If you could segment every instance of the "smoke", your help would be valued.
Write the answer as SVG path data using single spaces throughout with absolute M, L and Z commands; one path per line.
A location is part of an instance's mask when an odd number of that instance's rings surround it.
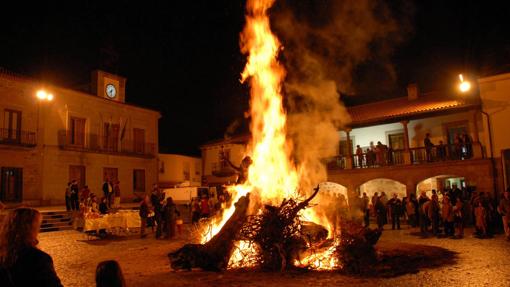
M 339 143 L 339 130 L 348 125 L 351 119 L 340 99 L 340 94 L 356 94 L 359 89 L 356 83 L 360 77 L 359 72 L 371 65 L 394 83 L 396 77 L 390 58 L 395 47 L 409 35 L 408 12 L 412 10 L 407 1 L 390 6 L 380 1 L 367 0 L 345 1 L 280 1 L 272 11 L 272 25 L 283 45 L 282 59 L 288 72 L 284 87 L 288 112 L 288 136 L 293 144 L 293 155 L 301 168 L 301 188 L 307 191 L 317 184 L 327 179 L 327 174 L 323 159 L 334 156 L 338 153 Z M 376 88 L 378 83 L 372 83 Z

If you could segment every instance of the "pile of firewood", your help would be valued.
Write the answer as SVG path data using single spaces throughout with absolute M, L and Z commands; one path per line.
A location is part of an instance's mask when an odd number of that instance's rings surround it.
M 248 208 L 250 203 L 249 194 L 238 201 L 235 205 L 235 211 L 218 234 L 205 244 L 188 244 L 176 251 L 168 254 L 171 266 L 173 270 L 199 268 L 203 270 L 216 271 L 227 269 L 230 257 L 237 247 L 235 243 L 241 241 L 257 247 L 257 254 L 248 254 L 246 260 L 257 263 L 257 267 L 266 270 L 278 270 L 282 271 L 293 267 L 292 262 L 299 259 L 312 246 L 334 244 L 332 240 L 325 240 L 328 236 L 327 231 L 324 227 L 308 222 L 302 222 L 299 218 L 299 212 L 310 205 L 310 201 L 320 192 L 317 186 L 311 196 L 304 200 L 286 199 L 278 206 L 264 205 L 261 214 L 253 215 L 247 215 Z M 348 266 L 354 272 L 361 269 L 364 264 L 369 264 L 375 257 L 375 252 L 373 247 L 381 234 L 371 231 L 353 223 L 346 223 L 342 227 L 342 236 L 333 256 L 337 256 L 344 266 Z

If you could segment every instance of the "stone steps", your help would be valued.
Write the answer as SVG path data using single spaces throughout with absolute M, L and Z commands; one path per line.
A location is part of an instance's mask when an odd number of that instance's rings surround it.
M 41 227 L 39 232 L 48 232 L 64 230 L 72 230 L 73 228 L 72 212 L 62 211 L 50 211 L 44 212 L 44 211 L 40 213 L 43 215 Z

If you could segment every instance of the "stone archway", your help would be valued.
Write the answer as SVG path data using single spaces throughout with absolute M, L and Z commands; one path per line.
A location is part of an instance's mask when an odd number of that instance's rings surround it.
M 419 196 L 423 191 L 430 198 L 432 195 L 432 190 L 436 190 L 440 201 L 442 200 L 442 191 L 447 188 L 451 188 L 457 185 L 459 188 L 466 187 L 468 182 L 467 178 L 463 176 L 456 175 L 450 174 L 445 174 L 443 175 L 438 175 L 434 176 L 424 179 L 417 183 L 416 188 L 416 196 Z
M 389 199 L 394 193 L 400 198 L 407 197 L 407 186 L 399 181 L 393 179 L 383 178 L 372 179 L 367 181 L 360 185 L 357 189 L 361 197 L 365 192 L 370 199 L 376 192 L 380 195 L 384 192 Z

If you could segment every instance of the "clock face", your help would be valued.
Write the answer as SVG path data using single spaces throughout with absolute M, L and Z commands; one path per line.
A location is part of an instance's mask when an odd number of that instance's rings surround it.
M 106 85 L 106 94 L 109 98 L 113 98 L 112 99 L 116 97 L 116 89 L 114 85 L 113 84 L 110 84 Z

